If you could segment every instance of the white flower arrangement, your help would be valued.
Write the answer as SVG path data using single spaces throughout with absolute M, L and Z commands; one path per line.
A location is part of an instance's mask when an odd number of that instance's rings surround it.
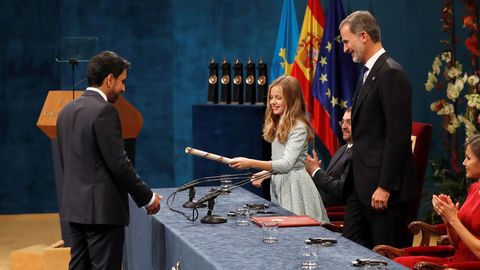
M 467 84 L 469 89 L 475 89 L 479 83 L 480 79 L 476 74 L 470 75 L 463 72 L 463 66 L 457 61 L 453 62 L 451 52 L 447 51 L 435 57 L 432 66 L 432 70 L 427 73 L 427 80 L 424 85 L 426 90 L 430 92 L 435 88 L 440 89 L 444 88 L 443 85 L 447 84 L 446 91 L 446 99 L 442 99 L 434 102 L 430 105 L 430 109 L 444 118 L 444 127 L 447 132 L 454 134 L 459 127 L 463 124 L 468 138 L 476 132 L 475 120 L 472 111 L 480 110 L 480 95 L 475 93 L 476 92 L 462 96 L 467 100 L 467 111 L 463 114 L 456 113 L 456 102 L 462 97 L 461 94 Z M 439 77 L 440 73 L 444 76 Z M 442 74 L 442 67 L 444 70 Z

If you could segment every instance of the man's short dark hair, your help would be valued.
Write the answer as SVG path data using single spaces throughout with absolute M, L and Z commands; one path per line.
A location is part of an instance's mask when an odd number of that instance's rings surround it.
M 104 79 L 111 73 L 116 78 L 126 69 L 130 67 L 130 63 L 114 52 L 110 51 L 103 51 L 94 56 L 90 61 L 87 68 L 88 85 L 93 87 L 102 85 Z
M 355 11 L 348 16 L 340 23 L 339 28 L 340 30 L 344 25 L 348 25 L 350 28 L 350 32 L 358 36 L 364 30 L 370 37 L 374 43 L 382 41 L 381 40 L 380 28 L 374 16 L 368 11 Z

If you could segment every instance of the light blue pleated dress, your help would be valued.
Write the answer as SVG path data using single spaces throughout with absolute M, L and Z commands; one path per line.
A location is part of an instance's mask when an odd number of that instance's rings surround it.
M 272 176 L 270 189 L 271 201 L 278 204 L 282 207 L 298 215 L 307 215 L 321 222 L 329 222 L 326 211 L 319 193 L 313 181 L 305 169 L 305 161 L 307 154 L 308 147 L 307 134 L 307 127 L 303 122 L 297 121 L 296 126 L 290 131 L 287 141 L 282 145 L 276 138 L 272 143 L 272 169 L 277 174 Z

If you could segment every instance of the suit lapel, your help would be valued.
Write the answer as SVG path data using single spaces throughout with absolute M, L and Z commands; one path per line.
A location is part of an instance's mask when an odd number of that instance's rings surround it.
M 336 152 L 332 158 L 326 171 L 328 173 L 340 159 L 344 154 L 346 150 L 347 144 L 345 144 Z
M 389 57 L 387 53 L 385 52 L 379 57 L 373 66 L 368 75 L 364 83 L 360 89 L 357 89 L 356 97 L 355 97 L 352 116 L 352 120 L 354 119 L 356 114 L 361 106 L 361 105 L 369 93 L 372 85 L 375 81 L 377 79 L 377 75 L 380 69 L 385 63 L 386 61 Z

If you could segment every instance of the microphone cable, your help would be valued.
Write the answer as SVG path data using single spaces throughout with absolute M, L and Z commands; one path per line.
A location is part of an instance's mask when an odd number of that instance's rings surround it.
M 194 221 L 198 219 L 199 213 L 195 204 L 192 208 L 192 215 L 188 215 L 188 214 L 182 211 L 178 210 L 173 207 L 174 201 L 177 193 L 186 189 L 192 188 L 199 184 L 204 183 L 223 180 L 232 180 L 233 183 L 235 179 L 235 182 L 231 187 L 221 191 L 230 191 L 251 182 L 274 175 L 275 173 L 271 171 L 266 171 L 266 172 L 255 175 L 251 172 L 247 173 L 234 174 L 230 174 L 214 176 L 204 177 L 196 179 L 180 187 L 175 191 L 168 196 L 167 201 L 167 207 L 172 211 L 183 215 L 186 219 L 190 221 Z M 212 192 L 219 191 L 216 189 L 211 189 L 204 197 L 212 194 Z M 220 193 L 211 198 L 213 199 L 216 198 Z M 186 188 L 186 187 L 192 184 L 196 184 L 190 187 Z

